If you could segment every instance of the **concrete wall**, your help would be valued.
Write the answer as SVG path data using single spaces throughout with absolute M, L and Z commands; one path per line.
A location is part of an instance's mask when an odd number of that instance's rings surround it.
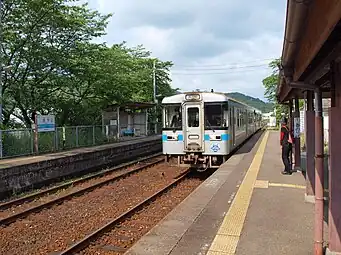
M 50 183 L 67 177 L 76 176 L 100 169 L 104 167 L 121 163 L 126 161 L 135 159 L 140 156 L 144 156 L 162 151 L 162 146 L 160 136 L 151 138 L 151 137 L 98 147 L 84 149 L 84 153 L 78 154 L 70 152 L 66 152 L 64 156 L 35 163 L 27 164 L 5 168 L 0 170 L 0 200 L 14 193 L 21 192 L 34 188 L 38 188 Z

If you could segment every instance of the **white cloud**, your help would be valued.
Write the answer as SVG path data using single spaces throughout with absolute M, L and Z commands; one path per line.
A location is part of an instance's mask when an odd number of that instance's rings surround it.
M 263 0 L 256 1 L 242 0 L 216 0 L 212 1 L 194 0 L 183 1 L 177 0 L 162 1 L 148 0 L 143 1 L 89 0 L 90 7 L 95 8 L 103 13 L 114 13 L 107 30 L 107 35 L 101 39 L 110 44 L 125 41 L 132 46 L 142 44 L 156 56 L 164 60 L 170 60 L 176 63 L 172 71 L 173 87 L 178 87 L 182 90 L 205 89 L 228 92 L 234 91 L 244 93 L 256 97 L 263 98 L 262 79 L 271 72 L 266 66 L 257 66 L 270 62 L 260 60 L 276 58 L 280 56 L 282 47 L 285 12 L 285 1 Z M 256 66 L 243 69 L 229 69 L 233 63 L 245 66 Z M 205 71 L 189 70 L 186 66 L 195 66 Z
M 154 56 L 157 57 L 163 55 L 163 58 L 168 58 L 167 60 L 172 57 L 173 53 L 172 29 L 160 29 L 155 27 L 149 26 L 142 26 L 140 27 L 134 27 L 129 30 L 131 42 L 139 42 L 142 38 L 143 42 L 140 42 L 147 46 L 148 50 L 151 50 Z

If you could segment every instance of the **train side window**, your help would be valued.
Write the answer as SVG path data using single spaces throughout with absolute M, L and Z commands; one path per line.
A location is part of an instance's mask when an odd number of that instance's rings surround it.
M 244 125 L 243 120 L 243 115 L 244 113 L 240 108 L 239 113 L 239 119 L 240 117 L 239 122 L 239 127 L 242 127 Z
M 199 108 L 195 107 L 191 107 L 189 108 L 188 108 L 187 112 L 187 116 L 188 126 L 191 127 L 199 127 Z
M 181 119 L 182 118 L 181 113 L 181 107 L 180 103 L 179 105 L 173 105 L 165 106 L 164 109 L 164 127 L 167 128 L 173 128 L 177 130 L 179 130 L 182 128 Z
M 238 108 L 237 110 L 237 126 L 239 129 L 240 125 L 240 113 Z

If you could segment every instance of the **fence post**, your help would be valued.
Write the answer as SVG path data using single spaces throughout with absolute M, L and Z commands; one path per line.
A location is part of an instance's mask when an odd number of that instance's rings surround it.
M 93 145 L 97 144 L 96 143 L 95 138 L 95 126 L 93 126 L 92 129 Z
M 34 133 L 34 139 L 35 153 L 38 154 L 39 154 L 39 145 L 38 130 L 37 115 L 35 115 Z
M 2 129 L 1 127 L 0 134 L 0 158 L 3 158 L 3 138 L 2 133 Z
M 34 154 L 34 129 L 32 128 L 31 127 L 30 134 L 31 140 L 30 138 L 31 144 L 30 143 L 31 146 L 31 154 Z
M 57 152 L 59 148 L 58 143 L 59 139 L 58 141 L 58 128 L 55 127 L 55 149 Z
M 105 127 L 106 134 L 107 142 L 109 142 L 109 127 L 107 124 Z
M 78 136 L 78 126 L 76 126 L 76 147 L 80 146 L 79 145 Z
M 65 149 L 66 141 L 66 133 L 65 126 L 63 126 L 62 131 L 62 139 L 63 139 L 62 143 L 63 151 Z

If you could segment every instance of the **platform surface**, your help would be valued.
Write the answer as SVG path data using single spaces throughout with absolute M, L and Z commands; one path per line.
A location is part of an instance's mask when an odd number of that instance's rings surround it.
M 283 169 L 283 164 L 281 160 L 281 149 L 279 145 L 279 131 L 266 131 L 261 136 L 257 134 L 253 137 L 234 155 L 177 207 L 146 235 L 139 240 L 126 254 L 151 254 L 212 255 L 251 254 L 255 255 L 274 254 L 307 255 L 313 253 L 313 231 L 314 205 L 304 202 L 305 186 L 305 179 L 300 172 L 287 176 L 280 173 Z
M 4 159 L 0 160 L 0 169 L 16 166 L 30 164 L 60 158 L 86 153 L 103 150 L 110 148 L 118 147 L 128 145 L 128 144 L 139 143 L 154 140 L 161 139 L 161 135 L 154 135 L 156 136 L 139 137 L 114 143 L 106 144 L 97 146 L 87 147 L 78 148 L 65 151 L 34 156 L 27 156 Z

